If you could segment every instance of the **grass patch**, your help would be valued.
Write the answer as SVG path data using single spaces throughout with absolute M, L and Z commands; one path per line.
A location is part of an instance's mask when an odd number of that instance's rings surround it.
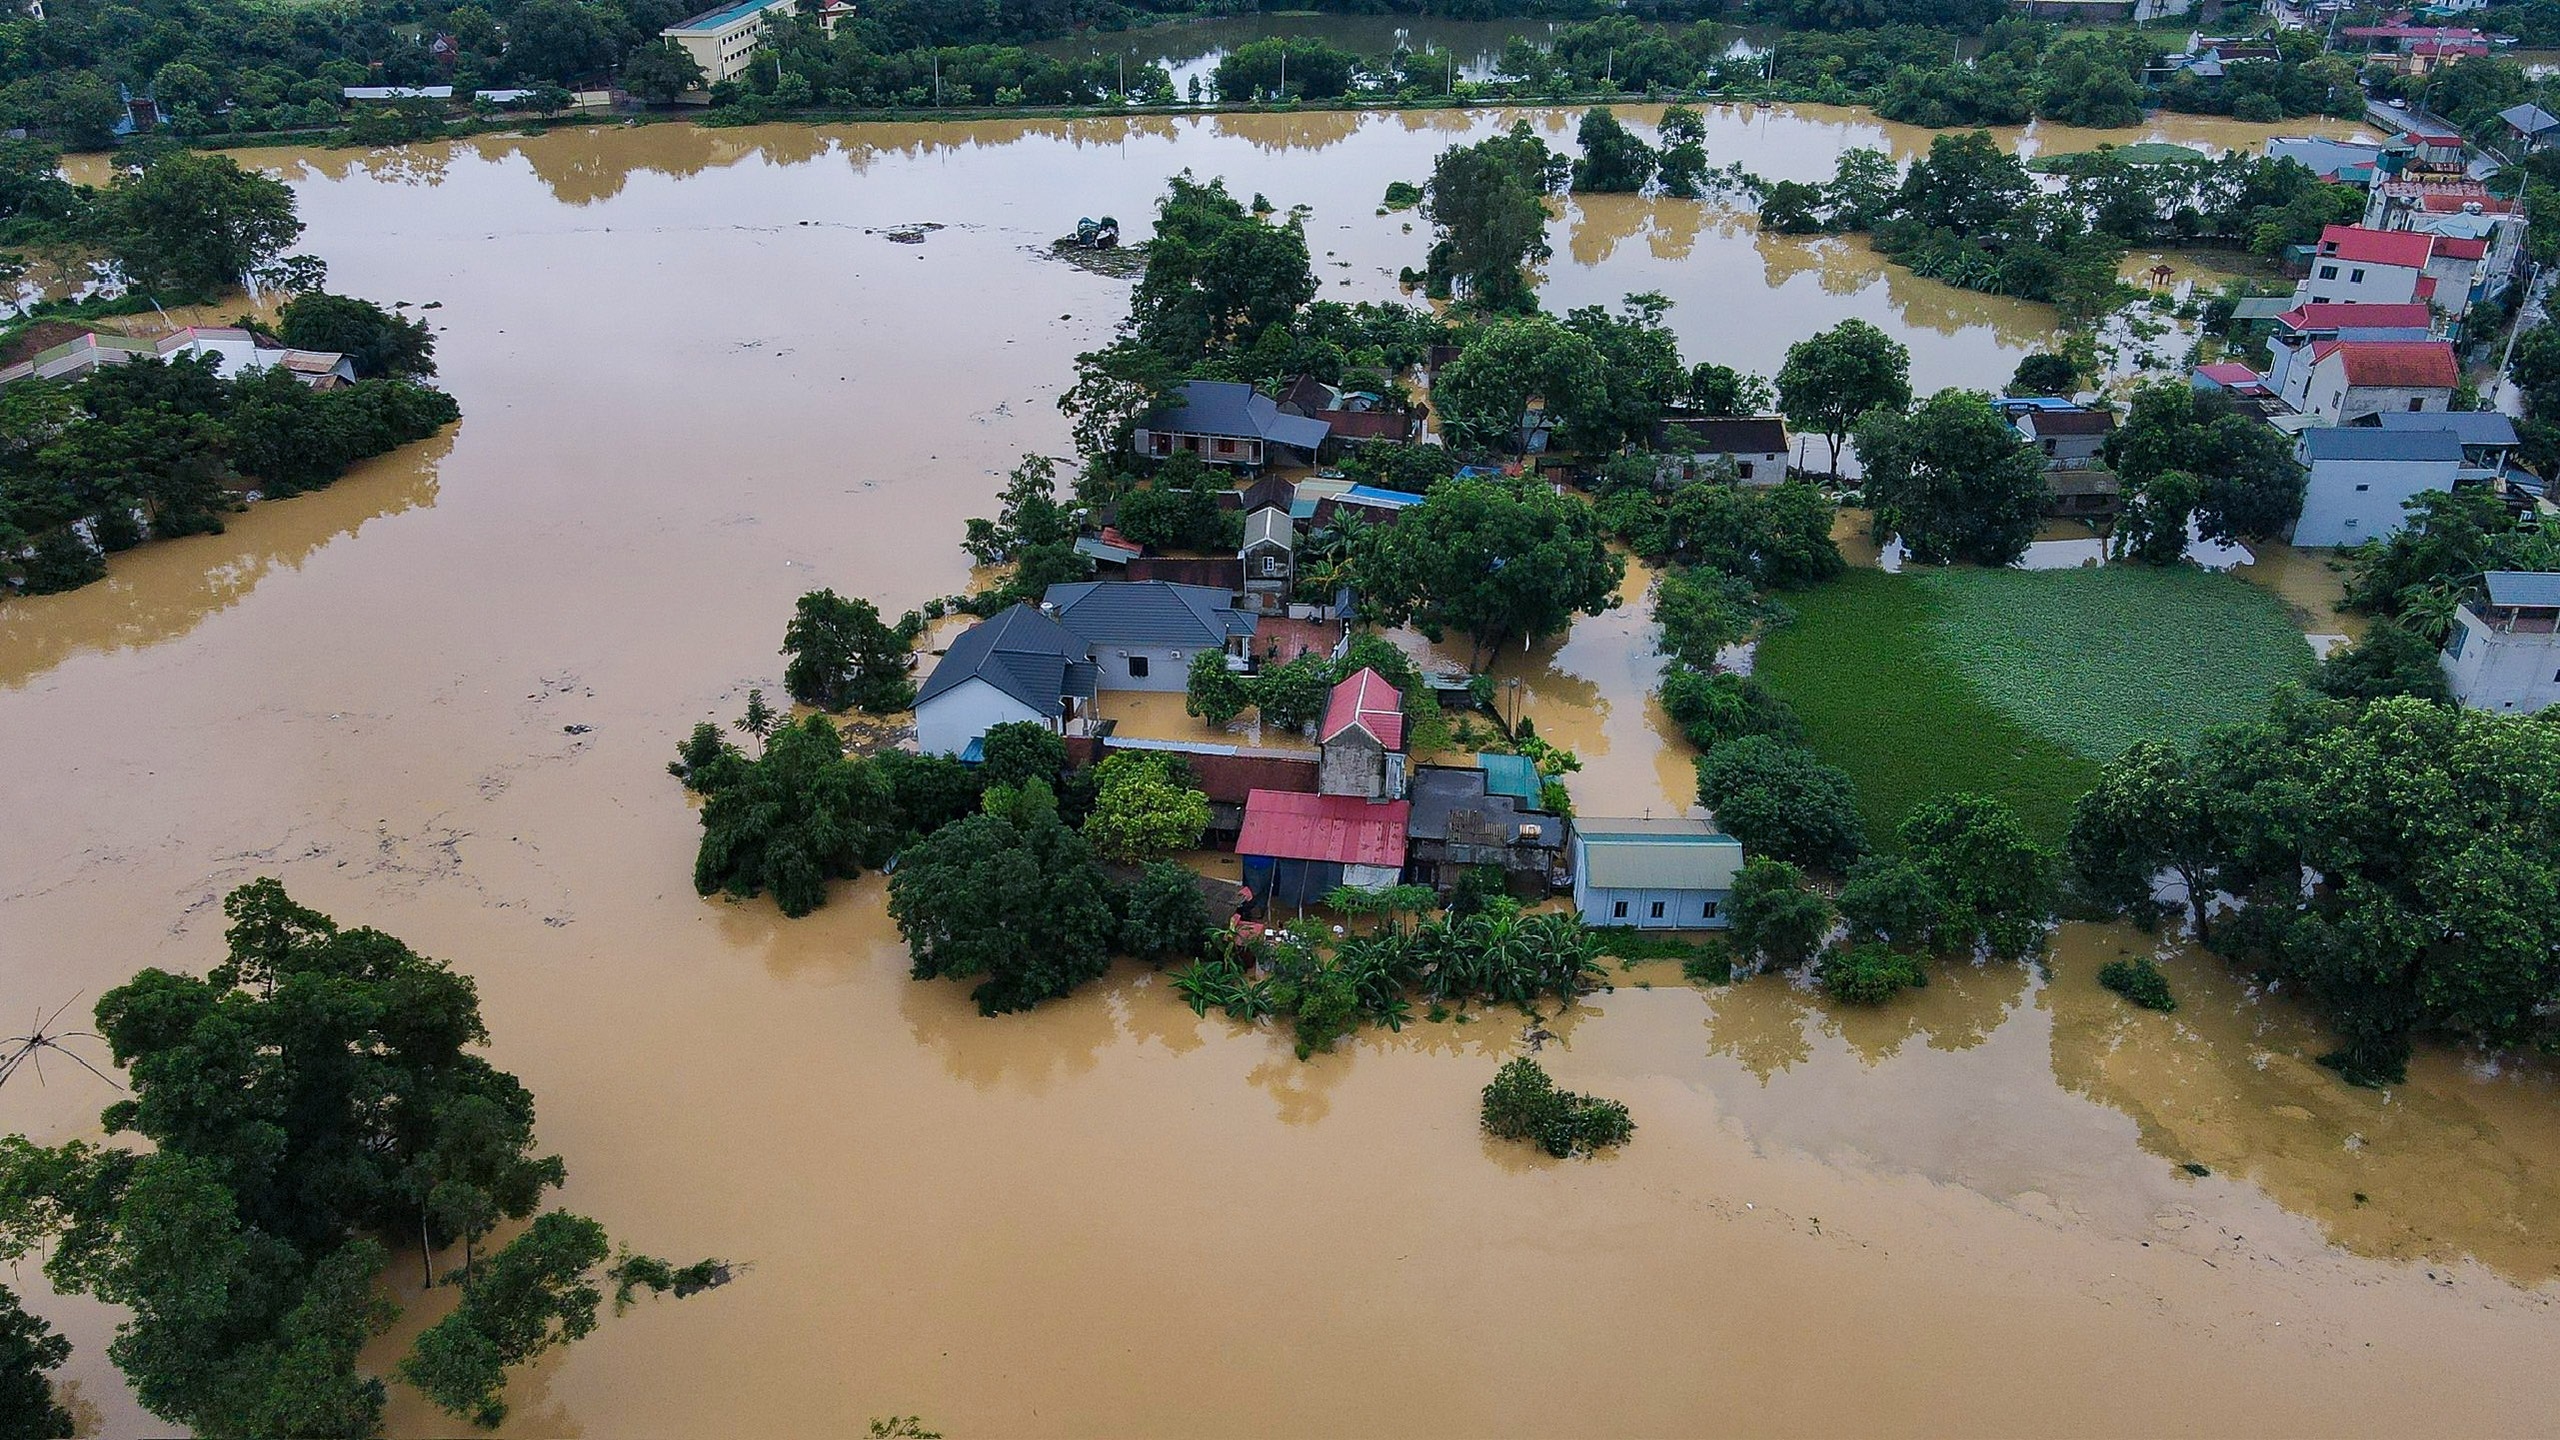
M 2314 658 L 2280 599 L 2236 577 L 2191 569 L 2124 565 L 2050 572 L 1951 570 L 1910 575 L 1935 601 L 1928 630 L 1934 649 L 1995 706 L 2035 733 L 2093 760 L 2108 761 L 2138 740 L 2159 739 L 2190 747 L 2212 726 L 2259 717 L 2276 687 L 2307 677 Z
M 1891 849 L 1893 829 L 1919 800 L 1934 794 L 1966 789 L 1994 795 L 2009 804 L 2039 838 L 2053 842 L 2067 828 L 2072 801 L 2095 781 L 2097 765 L 2018 724 L 1989 704 L 1929 643 L 1938 597 L 1909 578 L 1857 568 L 1827 586 L 1787 595 L 1796 620 L 1762 639 L 1753 672 L 1795 709 L 1816 752 L 1852 775 L 1872 843 Z
M 1903 575 L 1855 569 L 1833 584 L 1788 596 L 1797 621 L 1763 639 L 1755 673 L 1796 709 L 1818 754 L 1852 774 L 1872 839 L 1889 847 L 1893 827 L 1923 797 L 1962 789 L 1991 794 L 2010 804 L 2039 839 L 2056 844 L 2068 827 L 2072 803 L 2094 782 L 2100 763 L 2139 738 L 2163 738 L 2185 746 L 2211 725 L 2258 715 L 2274 687 L 2308 673 L 2311 655 L 2280 600 L 2241 580 L 2199 571 L 2114 566 L 2060 571 L 1917 570 Z

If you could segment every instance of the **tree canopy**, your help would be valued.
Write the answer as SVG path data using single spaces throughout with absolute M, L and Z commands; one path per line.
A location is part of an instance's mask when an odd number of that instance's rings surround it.
M 1916 560 L 1933 564 L 1959 560 L 1990 566 L 2008 565 L 2023 555 L 2034 534 L 2048 493 L 2042 459 L 1979 392 L 1944 390 L 1932 396 L 1907 416 L 1888 409 L 1874 409 L 1859 421 L 1855 431 L 1866 493 L 1879 539 L 1898 534 Z
M 1798 428 L 1823 435 L 1829 446 L 1829 470 L 1837 474 L 1841 443 L 1864 414 L 1880 407 L 1898 411 L 1910 405 L 1909 351 L 1869 323 L 1852 319 L 1791 346 L 1776 381 L 1781 412 Z
M 1552 253 L 1545 239 L 1546 195 L 1562 186 L 1570 162 L 1553 154 L 1524 120 L 1505 134 L 1442 152 L 1426 185 L 1426 212 L 1436 236 L 1427 261 L 1428 286 L 1434 296 L 1461 299 L 1487 310 L 1528 310 L 1536 307 L 1527 271 Z
M 1019 1011 L 1063 994 L 1105 973 L 1117 929 L 1109 883 L 1085 838 L 1060 820 L 1052 786 L 1037 778 L 989 789 L 982 812 L 944 827 L 904 851 L 890 881 L 889 907 L 910 947 L 914 978 L 975 979 L 971 995 L 983 1015 Z
M 1453 629 L 1467 634 L 1481 653 L 1518 636 L 1531 639 L 1564 628 L 1576 613 L 1599 614 L 1615 605 L 1626 562 L 1612 551 L 1592 507 L 1531 482 L 1495 478 L 1461 478 L 1440 486 L 1381 533 L 1359 569 L 1362 599 L 1391 623 L 1410 620 L 1430 634 Z

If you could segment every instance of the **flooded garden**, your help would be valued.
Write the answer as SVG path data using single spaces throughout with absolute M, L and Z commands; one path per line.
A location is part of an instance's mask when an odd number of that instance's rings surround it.
M 641 1307 L 515 1379 L 506 1435 L 838 1434 L 909 1413 L 950 1434 L 2515 1432 L 2543 1426 L 2556 1398 L 2560 1089 L 2546 1068 L 2422 1049 L 2402 1087 L 2352 1090 L 2313 1061 L 2327 1044 L 2302 1009 L 2155 935 L 2067 923 L 2047 968 L 1965 965 L 1883 1011 L 1845 1011 L 1777 976 L 1701 990 L 1654 963 L 1560 1018 L 1542 1056 L 1561 1083 L 1625 1099 L 1641 1131 L 1608 1159 L 1566 1166 L 1483 1138 L 1475 1095 L 1521 1038 L 1510 1013 L 1375 1033 L 1302 1063 L 1273 1031 L 1197 1015 L 1143 966 L 1023 1015 L 981 1019 L 958 986 L 916 983 L 874 875 L 802 921 L 692 893 L 696 820 L 664 766 L 676 739 L 776 682 L 775 638 L 797 595 L 827 585 L 897 610 L 965 586 L 961 532 L 1021 456 L 1067 448 L 1054 397 L 1127 309 L 1128 282 L 1058 261 L 1048 243 L 1080 216 L 1114 214 L 1135 234 L 1175 170 L 1309 209 L 1306 232 L 1327 299 L 1389 299 L 1428 235 L 1378 197 L 1510 116 L 1454 111 L 718 129 L 651 124 L 418 147 L 244 153 L 289 182 L 339 288 L 429 315 L 461 426 L 207 535 L 142 546 L 81 591 L 0 604 L 0 731 L 26 756 L 0 835 L 0 962 L 19 1010 L 93 998 L 146 965 L 201 972 L 222 950 L 221 893 L 262 874 L 350 924 L 376 924 L 475 978 L 499 1063 L 539 1095 L 542 1144 L 571 1158 L 563 1200 L 661 1253 L 731 1257 L 738 1280 L 681 1306 Z M 2050 310 L 1919 280 L 1848 238 L 1760 237 L 1748 216 L 1702 203 L 1594 195 L 1563 201 L 1540 294 L 1551 311 L 1659 290 L 1686 356 L 1771 374 L 1794 341 L 1854 316 L 1907 344 L 1919 388 L 1996 387 L 2055 330 Z M 1694 799 L 1685 745 L 1650 696 L 1660 667 L 1635 565 L 1619 608 L 1493 662 L 1499 693 L 1585 762 L 1570 784 L 1586 813 L 1677 813 Z M 1822 179 L 1854 144 L 1912 154 L 1927 137 L 1845 110 L 1711 108 L 1708 151 L 1773 178 Z M 90 1435 L 153 1429 L 104 1356 L 114 1312 L 49 1295 L 29 1266 L 18 1288 L 75 1343 L 72 1404 Z M 73 1071 L 0 1093 L 7 1128 L 46 1142 L 95 1136 L 108 1088 Z M 2334 630 L 2332 577 L 2287 551 L 2242 570 L 2303 631 Z M 2093 973 L 2124 953 L 2157 954 L 2184 1001 L 2175 1016 L 2129 1009 Z M 2152 138 L 2243 145 L 2264 128 L 2163 116 Z M 395 1387 L 392 1434 L 448 1434 L 449 1419 Z M 2138 138 L 2040 127 L 2018 141 L 2044 151 Z M 451 1300 L 433 1290 L 378 1347 L 392 1355 Z M 2066 749 L 2072 716 L 2009 721 Z

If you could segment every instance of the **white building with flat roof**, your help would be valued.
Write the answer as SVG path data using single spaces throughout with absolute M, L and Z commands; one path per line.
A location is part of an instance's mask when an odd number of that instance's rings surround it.
M 2483 577 L 2483 596 L 2459 609 L 2440 660 L 2455 699 L 2469 708 L 2526 714 L 2560 703 L 2560 574 L 2492 571 Z

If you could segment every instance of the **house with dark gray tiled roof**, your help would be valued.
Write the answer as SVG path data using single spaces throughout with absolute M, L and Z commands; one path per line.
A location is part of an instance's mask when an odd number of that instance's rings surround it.
M 1206 463 L 1251 469 L 1274 463 L 1309 465 L 1332 431 L 1326 421 L 1284 412 L 1274 399 L 1243 383 L 1197 380 L 1185 382 L 1173 403 L 1143 417 L 1132 439 L 1137 454 L 1159 460 L 1190 453 Z
M 920 689 L 915 711 L 919 748 L 924 754 L 965 755 L 995 725 L 1019 721 L 1036 722 L 1064 735 L 1090 717 L 1099 682 L 1091 646 L 1056 620 L 1029 605 L 1017 604 L 971 627 L 951 645 Z
M 1184 691 L 1192 658 L 1205 649 L 1228 655 L 1232 668 L 1244 669 L 1256 618 L 1236 608 L 1234 592 L 1216 587 L 1151 581 L 1082 582 L 1049 587 L 1041 609 L 1084 644 L 1098 669 L 1101 690 Z

